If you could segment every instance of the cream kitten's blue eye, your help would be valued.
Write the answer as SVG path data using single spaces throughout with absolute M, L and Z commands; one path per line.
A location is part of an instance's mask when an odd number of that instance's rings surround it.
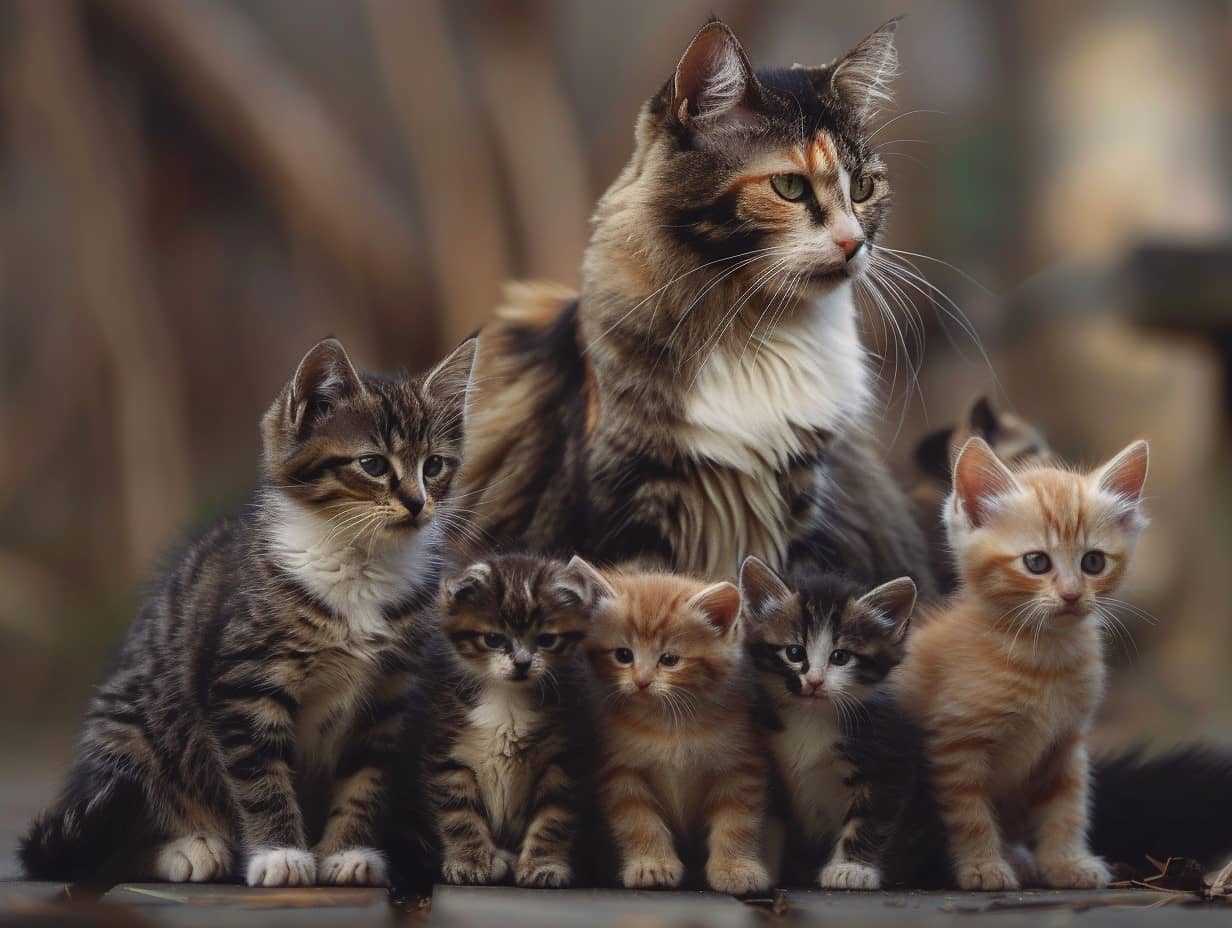
M 1051 561 L 1048 555 L 1041 551 L 1035 551 L 1024 555 L 1023 560 L 1025 566 L 1028 571 L 1033 574 L 1044 574 L 1049 572 L 1052 566 Z
M 779 196 L 788 201 L 795 202 L 803 200 L 810 190 L 807 180 L 802 174 L 780 174 L 771 176 L 770 181 L 771 187 Z
M 843 666 L 850 662 L 852 656 L 851 652 L 841 649 L 835 649 L 830 656 L 830 663 L 835 666 Z
M 488 633 L 483 636 L 484 643 L 487 647 L 494 650 L 501 649 L 506 645 L 506 637 L 502 635 L 494 633 Z
M 804 647 L 799 645 L 790 645 L 783 648 L 781 653 L 785 661 L 792 664 L 802 664 L 806 657 L 806 652 Z
M 1084 554 L 1081 563 L 1081 567 L 1084 573 L 1091 575 L 1098 575 L 1104 571 L 1106 564 L 1106 556 L 1102 551 L 1094 550 Z
M 357 459 L 360 466 L 367 474 L 374 477 L 378 477 L 382 476 L 388 472 L 389 466 L 387 459 L 379 455 L 371 454 L 362 456 Z

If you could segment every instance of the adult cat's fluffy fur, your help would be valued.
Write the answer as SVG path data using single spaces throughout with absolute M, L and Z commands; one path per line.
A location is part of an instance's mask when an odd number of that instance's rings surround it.
M 78 754 L 59 798 L 33 825 L 20 850 L 25 870 L 34 878 L 85 881 L 143 878 L 201 882 L 243 874 L 250 885 L 382 884 L 387 864 L 376 847 L 387 787 L 386 768 L 397 738 L 420 625 L 435 602 L 449 488 L 461 456 L 465 395 L 475 347 L 468 342 L 426 376 L 404 381 L 357 374 L 339 343 L 331 338 L 313 347 L 263 419 L 262 483 L 254 502 L 240 517 L 222 522 L 189 547 L 145 600 L 87 714 Z
M 578 299 L 549 288 L 515 288 L 501 317 L 481 333 L 479 394 L 463 480 L 481 527 L 498 541 L 563 553 L 577 550 L 606 562 L 635 561 L 713 578 L 733 577 L 748 553 L 780 568 L 792 563 L 839 568 L 867 583 L 909 573 L 931 590 L 927 555 L 906 499 L 891 479 L 865 431 L 874 393 L 856 323 L 852 281 L 866 270 L 891 201 L 887 171 L 866 138 L 897 62 L 889 23 L 830 66 L 754 71 L 731 30 L 716 21 L 702 28 L 663 87 L 641 109 L 633 158 L 598 204 Z

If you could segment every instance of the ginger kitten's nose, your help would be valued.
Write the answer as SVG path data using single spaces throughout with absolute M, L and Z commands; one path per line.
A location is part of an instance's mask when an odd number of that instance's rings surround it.
M 1064 590 L 1060 591 L 1060 598 L 1067 604 L 1070 605 L 1076 604 L 1082 597 L 1082 592 L 1079 590 Z

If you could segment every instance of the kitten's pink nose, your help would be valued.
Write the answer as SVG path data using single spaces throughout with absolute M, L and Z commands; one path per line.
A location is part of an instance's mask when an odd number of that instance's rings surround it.
M 1061 598 L 1066 604 L 1071 605 L 1075 604 L 1081 600 L 1082 596 L 1082 592 L 1079 590 L 1063 590 L 1059 592 Z
M 646 690 L 653 682 L 653 678 L 645 677 L 638 677 L 634 676 L 634 681 L 639 690 Z
M 835 243 L 843 253 L 846 260 L 850 261 L 863 243 L 853 238 L 836 238 Z
M 802 689 L 806 695 L 811 695 L 824 687 L 824 677 L 812 674 L 808 674 L 803 678 Z

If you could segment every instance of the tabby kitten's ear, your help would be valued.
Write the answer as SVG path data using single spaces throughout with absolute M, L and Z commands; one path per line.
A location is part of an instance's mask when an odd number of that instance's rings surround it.
M 731 29 L 717 20 L 705 25 L 696 35 L 682 57 L 676 69 L 672 86 L 671 115 L 684 127 L 699 131 L 724 126 L 746 125 L 758 120 L 751 108 L 760 93 L 760 86 L 742 47 Z
M 362 384 L 340 341 L 334 338 L 327 338 L 317 343 L 302 359 L 289 386 L 285 414 L 292 429 L 301 436 L 308 433 L 326 418 L 338 401 L 362 391 Z
M 891 84 L 898 72 L 898 58 L 893 39 L 900 19 L 895 18 L 881 26 L 845 55 L 835 62 L 831 69 L 830 83 L 835 96 L 854 111 L 859 122 L 866 122 L 882 108 L 893 103 Z
M 566 581 L 576 593 L 581 600 L 593 603 L 603 599 L 617 599 L 617 593 L 611 584 L 598 569 L 579 556 L 574 555 L 566 567 Z
M 893 623 L 892 639 L 899 642 L 906 634 L 917 599 L 917 588 L 911 577 L 900 577 L 885 583 L 868 592 L 858 600 L 860 605 L 878 611 Z
M 749 555 L 744 561 L 741 567 L 739 579 L 739 589 L 743 612 L 747 620 L 755 620 L 765 615 L 771 605 L 790 597 L 791 592 L 776 572 L 756 556 Z
M 445 611 L 451 614 L 460 608 L 475 602 L 487 588 L 492 579 L 492 567 L 485 562 L 477 562 L 445 578 L 441 587 L 441 600 Z
M 985 522 L 990 505 L 998 497 L 1013 492 L 1019 488 L 1019 484 L 1011 472 L 999 459 L 988 444 L 982 438 L 974 437 L 967 441 L 959 453 L 954 465 L 953 490 L 953 506 L 964 516 L 970 528 L 978 528 Z
M 731 635 L 738 626 L 741 599 L 739 590 L 729 582 L 724 581 L 708 586 L 690 598 L 686 605 L 690 609 L 696 610 L 725 637 Z
M 442 361 L 428 373 L 421 386 L 425 393 L 436 396 L 451 403 L 458 403 L 464 406 L 476 359 L 478 339 L 471 336 L 463 342 Z

